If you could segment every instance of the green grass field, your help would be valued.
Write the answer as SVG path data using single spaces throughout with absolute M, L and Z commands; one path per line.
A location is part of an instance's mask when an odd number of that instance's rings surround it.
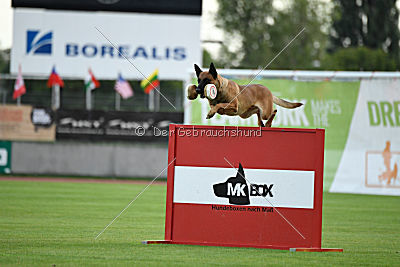
M 262 249 L 213 247 L 173 245 L 142 245 L 141 240 L 164 239 L 164 222 L 166 185 L 153 185 L 95 242 L 95 237 L 133 198 L 146 185 L 126 184 L 62 183 L 38 182 L 0 181 L 0 266 L 14 265 L 39 265 L 43 266 L 62 265 L 241 265 L 400 265 L 400 197 L 392 197 L 337 194 L 325 193 L 324 200 L 323 229 L 323 247 L 344 247 L 344 253 L 326 253 L 294 252 Z

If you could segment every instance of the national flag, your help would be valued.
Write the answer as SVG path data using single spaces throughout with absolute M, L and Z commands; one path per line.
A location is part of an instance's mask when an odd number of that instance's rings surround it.
M 90 68 L 89 71 L 89 72 L 85 79 L 85 89 L 88 90 L 92 90 L 99 87 L 100 85 L 99 81 L 97 80 L 91 70 Z
M 22 75 L 21 66 L 19 66 L 19 69 L 17 78 L 15 82 L 13 95 L 13 99 L 15 99 L 21 96 L 26 93 L 26 86 L 25 88 L 24 81 Z
M 63 81 L 56 71 L 55 66 L 53 66 L 52 72 L 48 79 L 47 84 L 48 87 L 52 87 L 54 85 L 59 85 L 60 87 L 64 87 L 64 83 Z
M 121 74 L 120 73 L 117 81 L 116 81 L 114 89 L 121 95 L 123 99 L 126 99 L 132 96 L 133 96 L 133 91 L 131 87 L 128 82 L 124 79 L 123 78 Z
M 154 89 L 160 86 L 160 83 L 158 79 L 158 69 L 156 69 L 148 78 L 141 81 L 141 86 L 145 93 L 148 94 Z

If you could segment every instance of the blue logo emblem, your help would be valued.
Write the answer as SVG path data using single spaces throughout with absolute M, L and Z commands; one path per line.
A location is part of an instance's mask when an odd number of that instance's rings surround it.
M 51 31 L 42 35 L 41 37 L 37 34 L 39 34 L 39 30 L 28 30 L 27 33 L 27 41 L 26 52 L 27 54 L 31 53 L 34 54 L 51 55 L 52 51 L 52 40 L 53 32 Z

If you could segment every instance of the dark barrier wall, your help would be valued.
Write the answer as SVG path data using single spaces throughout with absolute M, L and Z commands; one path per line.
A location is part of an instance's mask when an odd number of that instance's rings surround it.
M 202 7 L 202 0 L 156 0 L 77 0 L 12 0 L 12 7 L 24 7 L 41 8 L 54 9 L 75 10 L 98 11 L 108 11 L 131 12 L 155 13 L 164 14 L 174 14 L 197 15 L 201 15 Z
M 154 143 L 128 142 L 123 143 L 119 142 L 91 142 L 76 140 L 72 141 L 42 142 L 12 142 L 12 152 L 8 154 L 11 156 L 11 172 L 15 174 L 28 174 L 63 175 L 92 176 L 97 177 L 101 176 L 110 177 L 144 177 L 153 178 L 160 174 L 162 170 L 166 169 L 167 163 L 167 143 Z M 162 172 L 161 177 L 166 177 L 166 171 Z
M 97 140 L 134 141 L 154 141 L 167 142 L 168 138 L 168 128 L 170 123 L 177 123 L 179 124 L 183 122 L 183 112 L 139 112 L 101 111 L 71 110 L 58 110 L 56 113 L 56 140 L 69 139 Z

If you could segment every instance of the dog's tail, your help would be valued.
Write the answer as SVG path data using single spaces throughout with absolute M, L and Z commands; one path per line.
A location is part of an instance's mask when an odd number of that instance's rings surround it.
M 273 97 L 273 102 L 278 105 L 285 108 L 292 109 L 299 107 L 303 105 L 302 103 L 295 103 L 289 102 L 287 101 L 274 96 Z

